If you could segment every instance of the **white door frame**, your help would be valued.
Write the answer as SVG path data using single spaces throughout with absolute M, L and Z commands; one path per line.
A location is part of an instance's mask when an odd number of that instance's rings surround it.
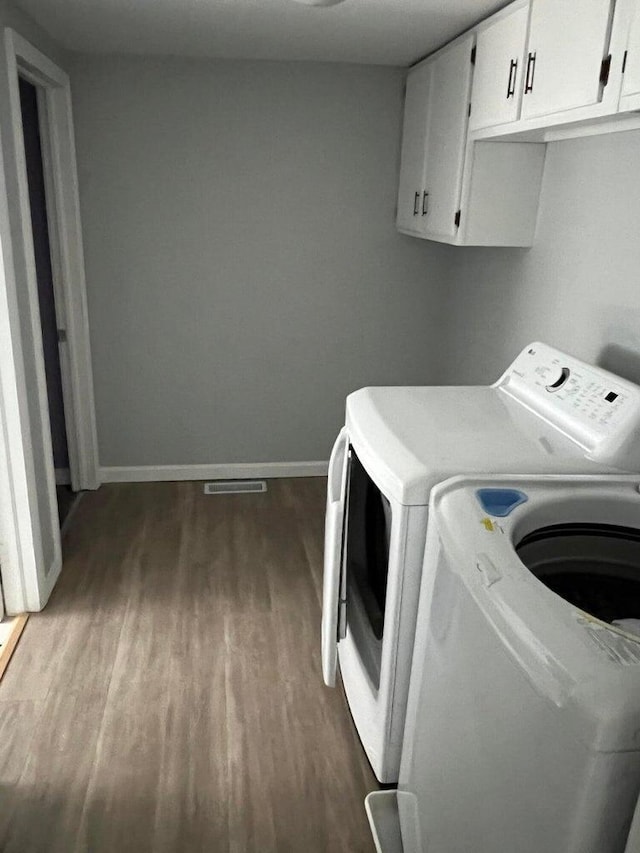
M 9 211 L 4 198 L 0 210 L 0 236 L 2 240 L 4 287 L 0 286 L 0 331 L 8 331 L 6 345 L 0 346 L 0 399 L 3 452 L 0 459 L 0 474 L 6 471 L 7 487 L 2 489 L 2 543 L 0 555 L 5 603 L 9 612 L 42 608 L 60 572 L 61 559 L 58 541 L 53 565 L 43 566 L 42 529 L 51 524 L 59 541 L 54 469 L 28 188 L 18 74 L 37 86 L 57 321 L 66 334 L 66 343 L 59 346 L 72 487 L 76 489 L 95 489 L 99 484 L 99 474 L 89 333 L 70 85 L 67 74 L 17 33 L 7 27 L 4 34 L 4 44 L 13 148 L 4 159 L 3 170 L 15 168 L 14 178 L 18 189 L 19 231 L 12 236 L 9 225 Z M 36 351 L 33 355 L 36 373 L 39 415 L 37 424 L 30 424 L 16 293 L 18 288 L 27 288 L 30 318 L 28 318 Z M 40 434 L 47 457 L 46 472 L 35 472 L 30 428 Z M 35 496 L 45 488 L 49 494 L 50 518 L 39 518 Z M 24 281 L 16 272 L 24 268 Z M 20 264 L 13 263 L 20 254 Z

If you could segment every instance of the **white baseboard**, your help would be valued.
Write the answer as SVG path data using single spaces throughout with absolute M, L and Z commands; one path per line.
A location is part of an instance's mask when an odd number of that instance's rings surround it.
M 103 467 L 100 470 L 100 478 L 102 483 L 133 482 L 146 482 L 239 479 L 305 477 L 326 476 L 328 468 L 328 461 L 309 461 L 304 462 L 258 463 L 241 463 L 219 464 Z

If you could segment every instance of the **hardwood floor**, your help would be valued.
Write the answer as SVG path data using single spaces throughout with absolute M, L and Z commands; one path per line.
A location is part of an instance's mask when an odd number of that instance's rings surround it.
M 362 803 L 366 793 L 378 787 L 354 731 L 342 692 L 322 686 L 319 642 L 325 479 L 270 480 L 267 494 L 205 497 L 200 483 L 111 484 L 82 498 L 64 539 L 64 570 L 47 608 L 30 619 L 0 687 L 0 849 L 3 853 L 226 852 L 297 853 L 374 851 Z

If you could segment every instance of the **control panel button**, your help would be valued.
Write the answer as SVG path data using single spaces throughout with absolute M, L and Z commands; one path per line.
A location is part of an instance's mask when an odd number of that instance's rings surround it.
M 587 365 L 544 344 L 537 343 L 525 349 L 499 383 L 514 399 L 522 401 L 532 411 L 541 415 L 548 423 L 559 428 L 565 435 L 587 451 L 593 459 L 613 463 L 618 467 L 629 467 L 625 455 L 630 453 L 640 460 L 640 445 L 638 441 L 622 443 L 616 440 L 618 435 L 640 434 L 640 388 L 620 379 L 595 366 Z
M 561 372 L 558 378 L 553 382 L 547 385 L 546 386 L 546 390 L 551 393 L 555 392 L 562 388 L 566 383 L 569 378 L 571 372 L 568 367 L 562 367 Z

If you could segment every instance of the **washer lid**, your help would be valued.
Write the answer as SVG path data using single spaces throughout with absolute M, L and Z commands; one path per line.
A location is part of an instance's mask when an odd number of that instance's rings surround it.
M 453 478 L 433 489 L 429 526 L 441 542 L 447 570 L 460 577 L 460 588 L 472 596 L 505 649 L 541 693 L 560 706 L 589 697 L 585 707 L 598 707 L 602 719 L 623 719 L 629 748 L 637 749 L 637 718 L 640 705 L 640 637 L 623 625 L 604 621 L 610 614 L 624 618 L 618 593 L 609 583 L 600 583 L 603 575 L 636 577 L 635 557 L 629 558 L 630 530 L 640 531 L 640 476 L 562 476 L 542 475 L 534 477 Z M 489 514 L 478 500 L 478 491 L 486 488 L 520 491 L 528 497 L 505 518 Z M 598 531 L 598 546 L 582 543 L 579 548 L 567 548 L 567 536 L 594 535 Z M 581 573 L 597 575 L 596 597 L 583 594 Z M 599 729 L 594 749 L 622 748 L 610 745 L 608 722 Z M 535 547 L 538 541 L 545 546 L 528 557 L 529 568 L 515 550 L 519 543 Z M 541 576 L 545 573 L 576 573 L 574 578 L 561 577 L 556 587 Z M 600 619 L 582 608 L 596 601 L 599 607 L 603 594 L 606 598 Z M 606 568 L 608 548 L 612 570 Z
M 613 469 L 587 459 L 583 448 L 521 403 L 496 387 L 377 387 L 360 389 L 347 397 L 346 422 L 351 442 L 371 477 L 386 495 L 402 504 L 427 505 L 431 489 L 438 483 L 456 474 L 466 474 L 540 472 L 577 473 L 586 471 L 605 472 Z

